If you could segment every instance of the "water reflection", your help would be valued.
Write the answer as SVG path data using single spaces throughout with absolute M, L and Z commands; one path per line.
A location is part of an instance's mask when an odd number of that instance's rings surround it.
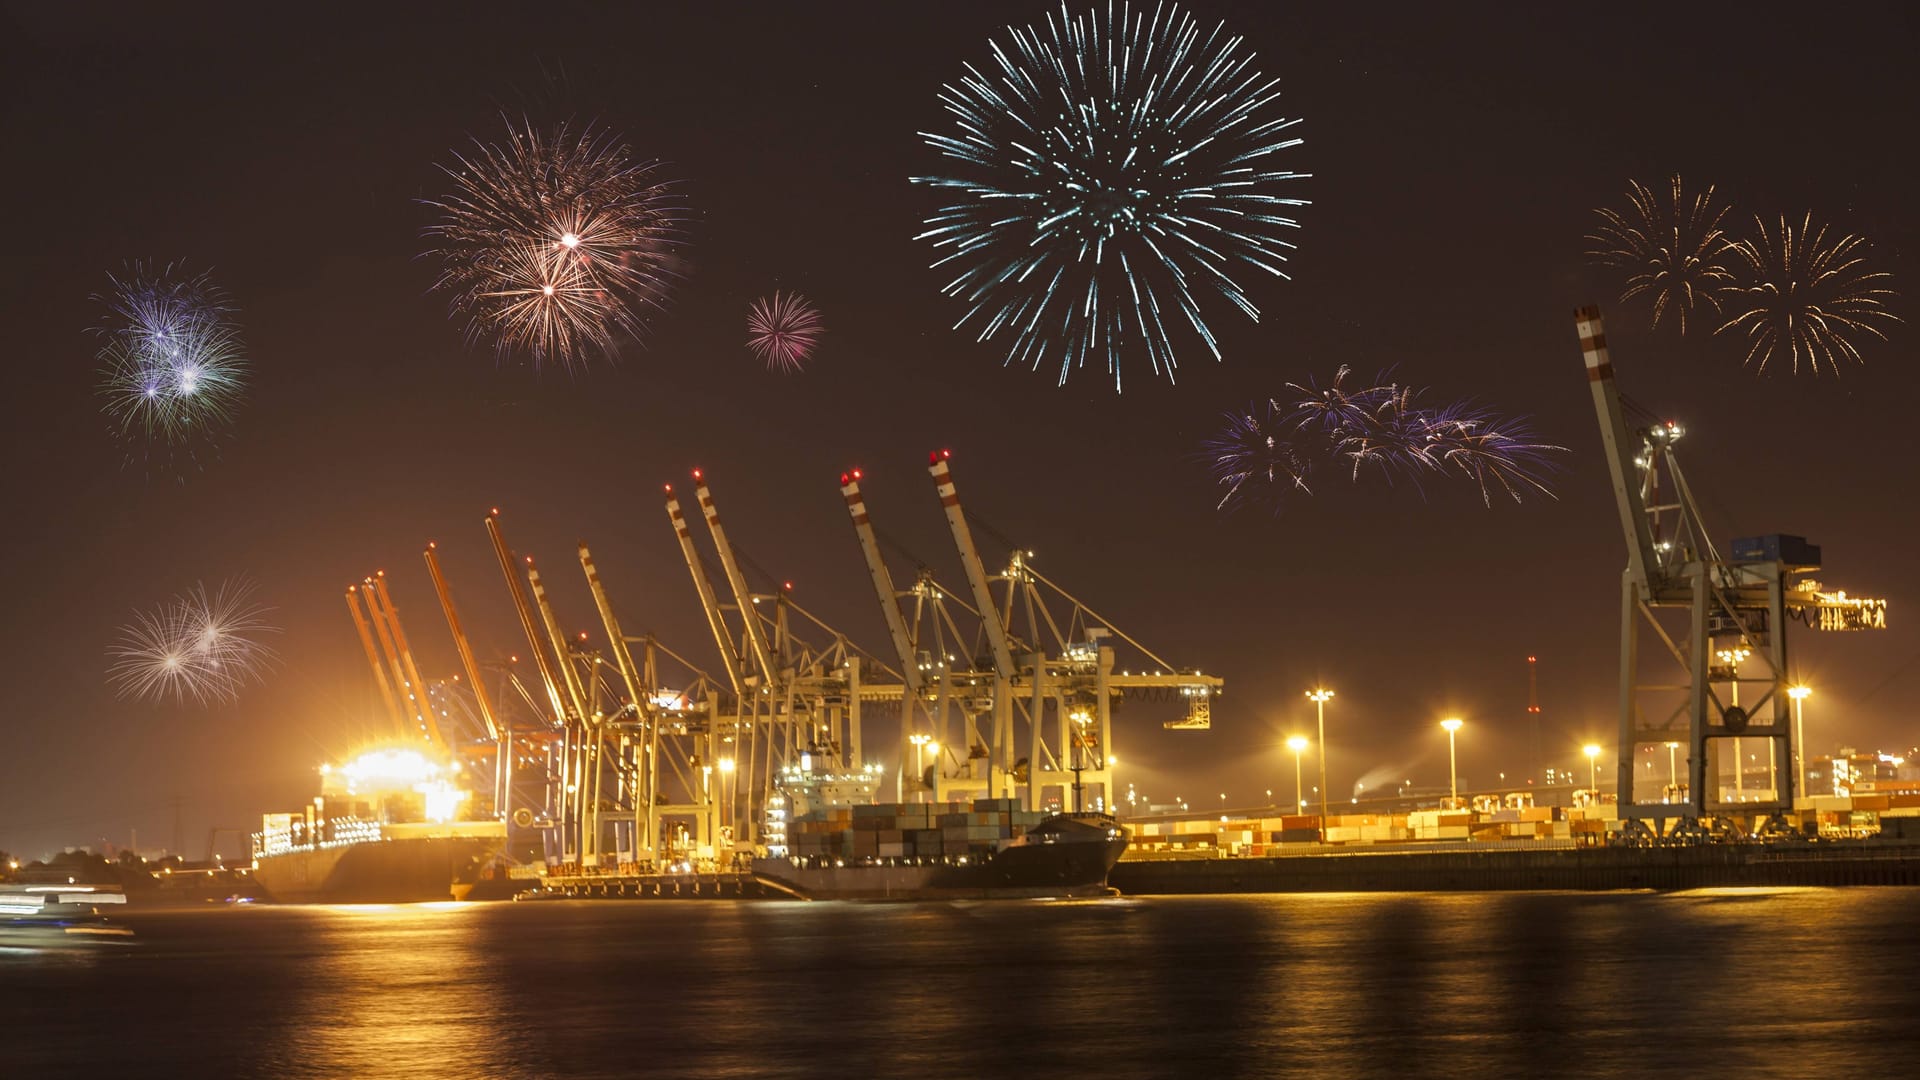
M 918 904 L 591 903 L 226 910 L 145 917 L 138 947 L 81 962 L 0 959 L 0 1013 L 9 1020 L 4 1074 L 190 1071 L 203 1075 L 406 1077 L 898 1077 L 1523 1075 L 1642 1076 L 1662 1071 L 1724 1075 L 1903 1074 L 1920 1047 L 1920 989 L 1907 974 L 1920 938 L 1911 910 L 1920 890 L 1864 889 L 1654 894 L 1327 895 L 1169 898 L 1090 903 Z

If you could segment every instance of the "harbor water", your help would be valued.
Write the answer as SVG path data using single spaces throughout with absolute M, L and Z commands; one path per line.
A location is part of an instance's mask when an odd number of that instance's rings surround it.
M 941 1077 L 1906 1075 L 1920 1055 L 1919 889 L 1865 888 L 1612 893 L 1254 895 L 1085 901 L 885 904 L 704 901 L 241 908 L 125 915 L 138 937 L 120 948 L 0 948 L 4 1074 L 313 1077 Z

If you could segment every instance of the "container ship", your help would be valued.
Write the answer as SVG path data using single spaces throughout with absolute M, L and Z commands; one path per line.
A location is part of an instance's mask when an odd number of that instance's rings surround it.
M 405 903 L 464 899 L 487 871 L 506 840 L 504 821 L 459 819 L 469 795 L 457 787 L 458 767 L 443 767 L 414 750 L 375 750 L 338 768 L 322 767 L 322 793 L 299 811 L 263 814 L 261 831 L 253 836 L 253 878 L 270 899 L 283 903 Z

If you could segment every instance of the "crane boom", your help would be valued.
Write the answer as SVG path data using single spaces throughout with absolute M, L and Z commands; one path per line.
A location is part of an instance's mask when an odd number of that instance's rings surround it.
M 583 540 L 578 543 L 579 558 L 597 608 L 609 638 L 616 663 L 628 691 L 637 709 L 646 709 L 653 689 L 646 685 L 634 663 L 627 643 L 593 561 L 587 544 Z
M 374 578 L 376 591 L 392 631 L 393 639 L 412 689 L 409 698 L 414 701 L 416 714 L 424 735 L 431 744 L 443 748 L 447 745 L 437 723 L 432 706 L 426 699 L 426 684 L 420 675 L 409 646 L 397 609 L 390 596 L 384 571 L 377 571 Z
M 513 564 L 513 557 L 504 539 L 496 509 L 484 520 L 499 563 L 513 599 L 516 612 L 542 678 L 555 724 L 564 725 L 569 715 L 556 674 L 551 666 L 534 620 L 533 613 Z
M 762 627 L 754 610 L 753 600 L 726 534 L 702 471 L 695 469 L 692 474 L 696 485 L 696 495 L 719 555 L 723 571 L 738 606 L 750 649 L 767 685 L 773 686 L 781 674 L 775 664 Z
M 546 630 L 555 653 L 559 660 L 563 686 L 573 705 L 575 716 L 586 720 L 588 696 L 570 656 L 568 643 L 546 594 L 542 580 L 531 556 L 523 556 L 534 603 Z
M 1610 359 L 1599 309 L 1591 305 L 1577 309 L 1576 324 L 1600 426 L 1609 471 L 1628 550 L 1628 572 L 1643 596 L 1654 586 L 1653 573 L 1660 565 L 1651 526 L 1636 470 L 1635 454 Z
M 355 586 L 349 586 L 346 591 L 346 600 L 391 721 L 396 732 L 407 735 L 407 725 L 394 695 L 394 691 L 377 649 L 367 615 L 363 611 L 359 588 Z
M 402 737 L 409 741 L 422 737 L 422 732 L 415 719 L 408 716 L 409 709 L 400 702 L 403 695 L 410 701 L 413 696 L 407 692 L 407 680 L 392 637 L 389 623 L 382 610 L 372 576 L 363 579 L 361 594 L 365 602 L 394 687 L 396 704 L 401 714 L 399 726 Z
M 993 655 L 997 674 L 1003 679 L 1012 679 L 1015 670 L 1007 632 L 990 591 L 984 570 L 958 498 L 949 467 L 950 451 L 940 450 L 930 454 L 929 468 L 959 551 L 975 604 L 979 609 Z
M 848 507 L 888 630 L 901 664 L 901 669 L 909 695 L 916 696 L 921 692 L 924 681 L 899 603 L 898 594 L 882 555 L 859 486 L 860 470 L 852 470 L 841 475 L 841 491 Z
M 424 558 L 444 613 L 460 659 L 476 701 L 477 707 L 490 739 L 499 740 L 500 732 L 481 672 L 459 619 L 449 588 L 439 565 L 436 544 L 430 541 L 424 551 Z
M 667 494 L 666 507 L 698 594 L 704 612 L 713 634 L 736 699 L 744 695 L 740 657 L 722 619 L 714 588 L 700 561 L 683 514 L 670 484 L 665 489 Z

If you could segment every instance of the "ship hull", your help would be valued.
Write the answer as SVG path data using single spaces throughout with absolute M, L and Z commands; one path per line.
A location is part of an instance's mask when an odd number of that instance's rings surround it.
M 388 839 L 259 856 L 254 863 L 254 878 L 272 900 L 282 903 L 407 903 L 465 899 L 485 865 L 501 846 L 498 838 L 479 836 L 445 836 Z
M 1125 834 L 1101 825 L 1094 827 L 1070 825 L 1055 828 L 1047 842 L 1036 841 L 1040 831 L 980 862 L 939 862 L 927 865 L 882 864 L 843 866 L 782 863 L 754 867 L 757 875 L 785 886 L 807 899 L 890 900 L 998 899 L 1109 896 L 1108 875 L 1128 846 Z

